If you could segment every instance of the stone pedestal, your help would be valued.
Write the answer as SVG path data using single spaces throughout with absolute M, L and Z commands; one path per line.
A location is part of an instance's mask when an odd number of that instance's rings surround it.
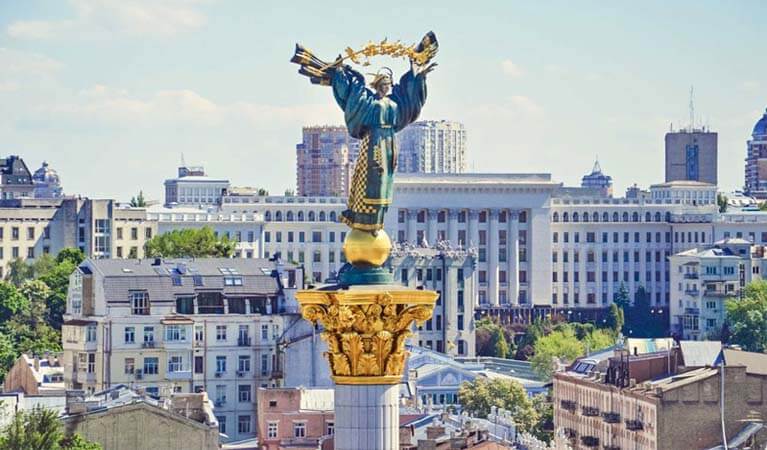
M 399 385 L 395 384 L 383 385 L 348 385 L 338 384 L 335 389 L 335 450 L 366 450 L 399 449 Z

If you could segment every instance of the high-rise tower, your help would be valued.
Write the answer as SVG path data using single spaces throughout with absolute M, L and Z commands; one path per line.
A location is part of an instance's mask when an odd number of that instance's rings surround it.
M 467 162 L 466 147 L 466 132 L 462 123 L 442 120 L 440 121 L 419 121 L 412 124 L 398 134 L 399 151 L 397 171 L 407 173 L 461 173 L 466 171 Z
M 767 109 L 764 114 L 756 123 L 752 132 L 752 138 L 747 143 L 747 153 L 745 171 L 745 189 L 748 194 L 759 199 L 767 199 Z

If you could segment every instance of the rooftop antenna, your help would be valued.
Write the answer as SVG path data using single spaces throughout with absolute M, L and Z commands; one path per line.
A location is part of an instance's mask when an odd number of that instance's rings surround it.
M 181 167 L 186 167 L 185 159 L 184 156 L 183 152 L 181 152 Z
M 690 130 L 691 133 L 694 129 L 694 89 L 692 85 L 691 86 L 690 91 L 689 108 Z

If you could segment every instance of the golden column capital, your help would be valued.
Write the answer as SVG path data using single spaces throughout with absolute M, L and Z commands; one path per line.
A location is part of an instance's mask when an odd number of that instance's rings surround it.
M 407 289 L 397 286 L 381 286 L 377 288 L 370 286 L 341 290 L 328 290 L 316 289 L 299 291 L 297 295 L 303 318 L 323 326 L 322 338 L 328 343 L 328 351 L 325 355 L 329 362 L 334 381 L 338 384 L 396 384 L 401 380 L 408 352 L 404 349 L 405 339 L 412 334 L 410 329 L 413 322 L 420 324 L 431 317 L 438 294 L 433 291 Z

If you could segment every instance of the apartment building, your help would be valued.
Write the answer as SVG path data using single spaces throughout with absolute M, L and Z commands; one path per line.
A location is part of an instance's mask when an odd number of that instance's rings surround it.
M 722 430 L 724 426 L 730 448 L 762 448 L 767 437 L 758 423 L 767 411 L 767 403 L 762 394 L 767 387 L 767 355 L 717 348 L 710 359 L 703 360 L 701 348 L 693 348 L 691 354 L 679 352 L 678 348 L 644 354 L 631 355 L 623 349 L 607 356 L 597 355 L 583 358 L 575 362 L 568 370 L 555 374 L 553 387 L 555 438 L 556 448 L 586 449 L 600 448 L 609 450 L 628 449 L 693 449 L 722 448 Z M 723 359 L 726 363 L 724 370 L 716 367 Z
M 670 306 L 672 331 L 685 339 L 692 340 L 713 339 L 718 340 L 725 318 L 725 301 L 729 298 L 738 298 L 742 295 L 744 287 L 753 280 L 761 279 L 767 264 L 765 257 L 765 247 L 740 238 L 727 238 L 710 245 L 681 252 L 669 258 L 671 269 L 671 287 L 673 298 Z
M 216 405 L 216 414 L 221 432 L 233 439 L 252 437 L 255 433 L 255 388 L 280 386 L 283 364 L 278 344 L 283 331 L 300 318 L 296 315 L 284 315 L 302 279 L 301 269 L 281 262 L 258 259 L 211 258 L 190 260 L 132 259 L 89 259 L 82 263 L 71 277 L 64 324 L 62 330 L 64 375 L 66 387 L 92 392 L 120 384 L 138 387 L 155 396 L 165 397 L 175 392 L 207 392 Z
M 471 295 L 477 285 L 477 274 L 474 268 L 477 257 L 477 251 L 453 248 L 446 241 L 429 248 L 419 247 L 407 243 L 397 244 L 393 250 L 387 265 L 399 282 L 412 288 L 433 290 L 439 294 L 432 317 L 417 329 L 417 336 L 412 339 L 421 346 L 454 356 L 475 356 L 474 308 Z

